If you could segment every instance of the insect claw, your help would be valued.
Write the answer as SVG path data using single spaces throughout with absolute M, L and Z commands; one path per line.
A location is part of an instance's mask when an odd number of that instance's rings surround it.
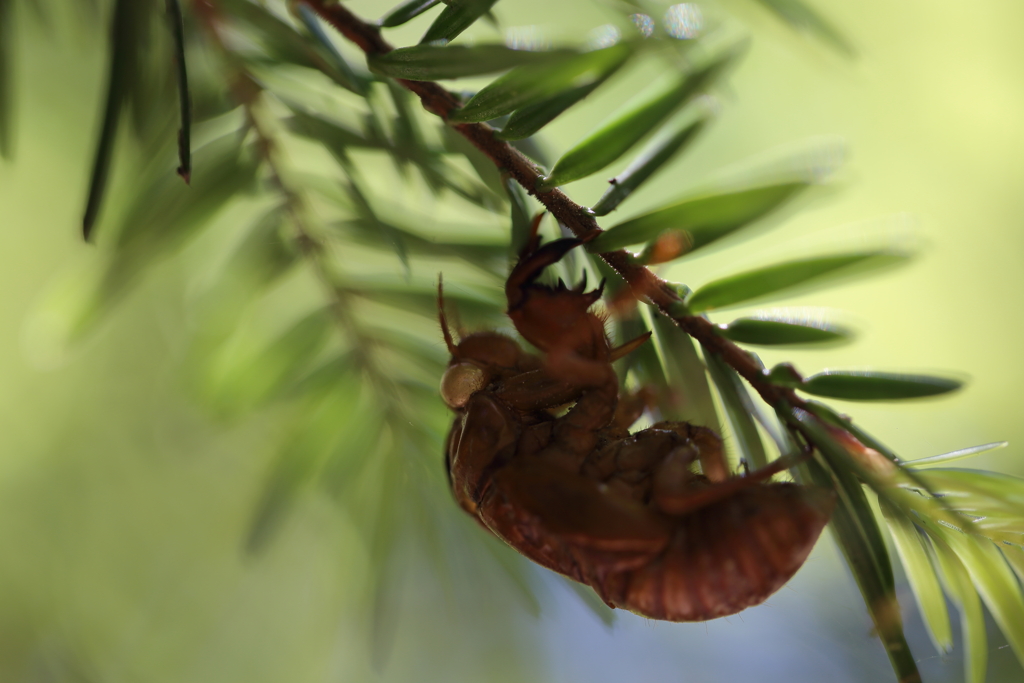
M 562 238 L 539 246 L 539 237 L 535 237 L 521 255 L 519 263 L 513 268 L 506 283 L 506 294 L 509 305 L 509 311 L 514 310 L 520 306 L 525 298 L 524 290 L 535 281 L 545 267 L 557 262 L 569 251 L 579 245 L 581 241 L 575 238 Z
M 528 255 L 538 251 L 540 244 L 539 227 L 546 212 L 542 211 L 535 215 L 531 222 L 528 237 L 520 253 L 520 260 L 525 259 Z
M 582 293 L 585 291 L 587 283 L 587 272 L 585 269 L 582 274 L 581 281 L 574 290 L 575 292 Z
M 543 218 L 547 212 L 545 211 L 541 211 L 535 215 L 531 222 L 530 231 L 530 236 L 534 237 L 538 234 L 539 226 Z
M 579 287 L 574 290 L 574 293 L 580 294 L 586 302 L 588 306 L 593 304 L 602 298 L 604 284 L 603 280 L 598 288 L 588 293 L 583 292 L 586 283 L 584 275 L 584 282 Z
M 623 344 L 618 347 L 611 349 L 609 357 L 609 362 L 613 362 L 627 355 L 638 348 L 652 336 L 652 332 L 649 331 L 628 342 Z

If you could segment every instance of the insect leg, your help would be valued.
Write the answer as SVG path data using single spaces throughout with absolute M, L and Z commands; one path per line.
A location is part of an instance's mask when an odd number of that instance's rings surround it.
M 577 238 L 563 238 L 548 243 L 530 252 L 525 252 L 510 274 L 506 282 L 506 294 L 508 301 L 508 309 L 510 313 L 520 308 L 527 298 L 527 289 L 547 266 L 556 263 L 570 250 L 582 243 Z
M 521 428 L 519 424 L 504 406 L 487 392 L 478 392 L 472 396 L 466 406 L 461 426 L 454 427 L 449 439 L 447 455 L 453 490 L 457 500 L 463 508 L 473 514 L 483 491 L 490 485 L 491 476 L 513 453 Z
M 630 426 L 638 420 L 646 409 L 654 406 L 655 394 L 647 387 L 642 387 L 635 392 L 628 393 L 620 398 L 611 426 L 617 430 L 628 430 Z
M 792 466 L 795 462 L 789 458 L 779 458 L 768 465 L 745 476 L 729 478 L 723 481 L 708 483 L 696 488 L 693 476 L 679 476 L 689 471 L 685 469 L 693 459 L 699 456 L 698 450 L 689 444 L 675 450 L 667 456 L 654 475 L 654 499 L 659 509 L 668 514 L 675 515 L 685 515 L 733 496 L 741 491 L 761 484 L 776 474 Z
M 639 336 L 632 340 L 610 350 L 609 355 L 609 362 L 613 362 L 627 355 L 638 348 L 652 336 L 653 332 L 648 332 Z
M 521 373 L 504 381 L 501 387 L 496 391 L 496 395 L 506 404 L 515 409 L 526 411 L 541 410 L 565 405 L 578 399 L 582 391 L 581 387 L 567 383 L 553 377 L 543 367 L 533 370 Z
M 560 350 L 548 354 L 546 367 L 549 373 L 552 367 L 557 367 L 560 375 L 567 374 L 572 381 L 568 383 L 579 387 L 580 395 L 574 406 L 563 416 L 557 420 L 553 429 L 551 446 L 539 452 L 539 456 L 557 463 L 567 471 L 578 472 L 587 456 L 595 449 L 599 441 L 599 432 L 610 424 L 615 415 L 618 399 L 618 380 L 611 365 L 583 359 L 570 351 Z

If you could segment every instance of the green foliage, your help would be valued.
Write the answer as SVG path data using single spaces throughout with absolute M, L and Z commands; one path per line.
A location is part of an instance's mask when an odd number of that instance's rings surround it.
M 738 57 L 741 49 L 735 48 L 671 79 L 670 83 L 638 98 L 563 155 L 555 164 L 549 175 L 542 180 L 542 187 L 550 189 L 597 173 L 621 157 L 652 131 L 657 129 L 670 115 L 713 84 Z
M 535 206 L 520 186 L 444 122 L 424 111 L 396 79 L 427 82 L 504 72 L 450 112 L 448 123 L 495 122 L 489 136 L 536 146 L 532 136 L 626 67 L 652 56 L 672 55 L 663 85 L 631 95 L 621 111 L 593 130 L 535 179 L 541 192 L 597 174 L 652 137 L 586 215 L 606 216 L 672 165 L 707 126 L 711 113 L 697 97 L 720 86 L 745 49 L 718 49 L 706 36 L 674 36 L 670 25 L 587 50 L 575 44 L 532 53 L 492 43 L 448 44 L 492 10 L 496 0 L 448 1 L 417 45 L 367 57 L 368 72 L 350 62 L 314 15 L 324 4 L 209 0 L 216 12 L 189 11 L 161 35 L 164 8 L 154 0 L 116 0 L 110 19 L 111 54 L 104 110 L 84 213 L 84 234 L 100 244 L 99 273 L 66 327 L 72 340 L 85 336 L 153 264 L 172 255 L 210 226 L 224 206 L 257 198 L 263 214 L 243 227 L 203 300 L 187 373 L 196 397 L 221 419 L 244 420 L 274 408 L 287 416 L 288 425 L 247 529 L 247 552 L 264 553 L 299 497 L 311 489 L 327 491 L 348 511 L 365 541 L 375 651 L 385 658 L 390 621 L 398 611 L 403 552 L 414 540 L 428 546 L 442 576 L 447 555 L 462 555 L 476 539 L 443 540 L 458 511 L 448 500 L 440 459 L 449 419 L 433 392 L 448 359 L 437 329 L 436 271 L 444 269 L 448 313 L 467 329 L 507 327 L 501 291 L 509 263 L 525 243 Z M 900 682 L 920 679 L 904 636 L 889 551 L 866 490 L 874 491 L 934 643 L 944 653 L 953 646 L 943 589 L 957 606 L 966 644 L 968 680 L 982 682 L 987 664 L 982 599 L 1019 657 L 1024 661 L 1024 600 L 1016 574 L 1024 574 L 1019 528 L 1024 515 L 1024 483 L 985 471 L 907 469 L 889 449 L 829 407 L 805 402 L 790 390 L 842 400 L 899 400 L 941 395 L 961 388 L 958 380 L 904 373 L 826 371 L 804 378 L 788 363 L 766 372 L 758 358 L 730 345 L 816 345 L 850 340 L 850 330 L 820 321 L 765 312 L 715 325 L 699 349 L 687 332 L 704 314 L 905 261 L 908 255 L 878 248 L 762 265 L 695 288 L 669 282 L 679 301 L 661 310 L 615 312 L 612 327 L 619 343 L 651 330 L 655 338 L 616 366 L 624 384 L 651 387 L 656 397 L 651 417 L 729 426 L 726 439 L 749 467 L 761 468 L 775 458 L 811 456 L 794 469 L 798 479 L 834 490 L 839 502 L 831 525 Z M 643 251 L 623 259 L 634 265 L 670 262 L 731 236 L 738 245 L 746 228 L 770 216 L 820 179 L 812 172 L 686 196 L 597 232 L 566 272 L 573 281 L 584 267 L 608 276 L 607 303 L 619 303 L 629 287 L 598 255 L 643 243 Z M 777 14 L 847 52 L 850 45 L 826 20 L 799 1 L 761 0 Z M 261 317 L 289 285 L 314 291 L 319 304 L 270 330 Z M 11 154 L 8 36 L 0 33 L 0 155 Z M 532 612 L 538 604 L 519 560 L 488 546 Z M 436 0 L 408 0 L 385 14 L 378 26 L 401 26 L 437 5 Z M 303 144 L 323 152 L 324 163 L 311 171 L 289 168 L 287 149 Z M 614 11 L 622 26 L 638 11 L 658 15 L 643 2 L 623 2 Z M 197 140 L 191 188 L 173 174 L 175 155 L 186 178 L 191 138 Z M 910 464 L 923 466 L 980 453 L 980 447 Z M 509 227 L 491 234 L 452 215 Z M 0 32 L 5 30 L 12 0 L 0 0 Z M 590 604 L 601 619 L 610 620 L 606 606 Z
M 454 122 L 481 122 L 507 115 L 527 107 L 539 105 L 567 92 L 578 93 L 581 86 L 603 82 L 612 73 L 620 68 L 634 53 L 634 48 L 628 43 L 620 43 L 609 47 L 579 54 L 561 53 L 552 63 L 519 67 L 500 77 L 480 90 L 448 119 Z
M 452 0 L 445 8 L 422 37 L 421 44 L 439 41 L 448 42 L 455 38 L 480 18 L 488 13 L 497 0 Z
M 951 627 L 945 599 L 941 589 L 936 571 L 928 557 L 927 540 L 917 530 L 910 518 L 886 501 L 881 501 L 880 507 L 887 522 L 897 551 L 935 647 L 941 653 L 947 653 L 952 650 L 953 644 Z
M 889 657 L 898 681 L 911 681 L 920 679 L 903 632 L 892 567 L 879 524 L 869 504 L 855 464 L 846 448 L 841 444 L 809 414 L 801 410 L 782 407 L 780 417 L 791 425 L 804 427 L 817 451 L 816 458 L 809 465 L 814 483 L 835 489 L 839 501 L 831 523 L 831 528 L 864 597 L 866 605 Z
M 810 320 L 769 315 L 756 317 L 744 317 L 720 326 L 722 336 L 740 343 L 771 346 L 788 345 L 826 344 L 848 340 L 853 335 L 849 330 L 820 320 Z
M 97 146 L 88 199 L 83 220 L 83 233 L 85 238 L 89 239 L 99 211 L 107 181 L 120 119 L 123 109 L 130 105 L 135 115 L 133 122 L 137 133 L 144 113 L 152 104 L 147 85 L 152 82 L 146 77 L 152 75 L 141 73 L 139 66 L 145 62 L 142 55 L 152 21 L 153 7 L 152 0 L 137 2 L 130 0 L 120 0 L 115 3 L 111 18 L 110 33 L 111 55 L 102 129 Z
M 701 118 L 696 121 L 683 120 L 683 124 L 660 139 L 654 141 L 638 155 L 635 161 L 622 173 L 609 182 L 612 186 L 591 209 L 595 215 L 602 216 L 611 212 L 626 198 L 664 165 L 670 161 L 698 136 L 707 123 L 707 118 Z
M 961 387 L 962 383 L 956 380 L 919 375 L 915 375 L 875 372 L 854 372 L 826 371 L 807 378 L 798 387 L 804 391 L 819 396 L 852 400 L 892 400 L 940 395 L 954 391 Z
M 492 73 L 530 64 L 543 67 L 556 64 L 567 56 L 577 54 L 571 50 L 536 52 L 511 49 L 503 45 L 445 46 L 422 45 L 397 49 L 382 55 L 372 55 L 368 57 L 368 64 L 374 73 L 393 78 L 425 81 L 462 78 Z
M 621 248 L 642 242 L 653 242 L 668 231 L 679 235 L 684 246 L 679 255 L 684 255 L 721 239 L 763 217 L 807 187 L 807 183 L 785 183 L 707 196 L 688 198 L 613 226 L 588 245 L 588 250 L 597 253 Z
M 930 539 L 933 552 L 933 562 L 941 571 L 947 593 L 960 612 L 964 646 L 966 651 L 965 663 L 967 683 L 984 683 L 987 667 L 987 641 L 984 616 L 980 598 L 963 563 L 954 550 L 941 538 L 934 536 Z
M 12 107 L 12 73 L 13 33 L 11 29 L 13 22 L 13 0 L 0 0 L 0 158 L 8 158 L 12 156 L 12 125 L 11 121 Z
M 828 19 L 801 0 L 757 0 L 763 5 L 775 13 L 785 21 L 796 28 L 804 30 L 815 35 L 845 53 L 852 54 L 856 51 L 846 37 Z
M 905 261 L 908 256 L 887 251 L 869 251 L 812 258 L 791 261 L 760 268 L 710 282 L 697 289 L 687 301 L 690 310 L 696 312 L 732 306 L 754 300 L 759 300 L 810 283 L 819 284 L 830 279 L 845 276 L 856 269 L 884 267 Z
M 410 21 L 431 8 L 438 4 L 441 0 L 406 0 L 406 1 L 394 7 L 377 22 L 383 27 L 389 28 L 401 25 Z
M 757 428 L 755 417 L 757 412 L 743 384 L 736 372 L 717 356 L 709 353 L 705 355 L 708 372 L 714 383 L 724 406 L 736 440 L 737 448 L 746 463 L 755 468 L 765 467 L 768 461 L 766 452 Z
M 593 92 L 618 70 L 618 67 L 612 67 L 599 74 L 595 79 L 580 86 L 567 88 L 558 94 L 534 104 L 519 107 L 512 113 L 507 122 L 498 134 L 499 139 L 514 141 L 529 138 L 571 107 L 585 98 Z

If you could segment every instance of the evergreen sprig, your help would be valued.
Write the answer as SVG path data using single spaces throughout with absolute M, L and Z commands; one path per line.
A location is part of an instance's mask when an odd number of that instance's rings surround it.
M 327 0 L 296 0 L 284 6 L 242 0 L 116 1 L 110 21 L 111 52 L 106 101 L 84 220 L 86 238 L 95 234 L 106 256 L 89 296 L 67 326 L 71 338 L 81 337 L 153 262 L 181 246 L 226 205 L 260 186 L 261 209 L 210 295 L 188 364 L 194 390 L 216 413 L 236 420 L 271 402 L 292 406 L 292 423 L 251 524 L 248 549 L 263 548 L 298 494 L 315 482 L 334 493 L 361 527 L 375 568 L 372 613 L 380 635 L 398 607 L 393 585 L 404 546 L 423 543 L 444 572 L 451 535 L 439 532 L 451 524 L 441 468 L 422 453 L 441 453 L 447 417 L 432 389 L 447 360 L 436 339 L 433 271 L 443 258 L 450 300 L 468 326 L 504 326 L 499 285 L 522 242 L 537 200 L 565 230 L 586 241 L 586 254 L 571 254 L 563 276 L 583 270 L 608 277 L 607 304 L 617 311 L 614 334 L 627 340 L 650 328 L 655 340 L 622 361 L 623 379 L 653 388 L 661 417 L 728 427 L 742 459 L 758 468 L 774 457 L 812 455 L 792 476 L 834 488 L 840 501 L 831 527 L 861 590 L 899 682 L 921 680 L 902 631 L 889 551 L 864 487 L 874 492 L 934 643 L 944 653 L 953 643 L 944 593 L 959 607 L 968 650 L 966 680 L 982 683 L 986 664 L 982 600 L 1023 662 L 1024 481 L 994 473 L 924 467 L 973 454 L 984 447 L 908 464 L 842 414 L 807 396 L 884 401 L 948 394 L 962 385 L 957 379 L 904 373 L 826 370 L 806 377 L 788 363 L 768 370 L 745 345 L 829 344 L 847 340 L 850 331 L 823 321 L 769 312 L 714 325 L 704 313 L 905 261 L 908 254 L 890 249 L 861 250 L 766 264 L 691 288 L 659 278 L 648 266 L 677 260 L 766 219 L 820 180 L 824 169 L 814 163 L 763 182 L 693 194 L 603 229 L 596 220 L 616 210 L 682 153 L 714 118 L 706 99 L 743 54 L 743 44 L 704 30 L 692 4 L 663 8 L 637 0 L 618 2 L 617 27 L 603 43 L 524 52 L 495 44 L 449 44 L 480 19 L 494 20 L 495 0 L 407 0 L 372 23 Z M 613 78 L 625 65 L 660 52 L 677 66 L 660 85 L 641 93 L 549 164 L 531 136 Z M 483 237 L 477 225 L 435 225 L 363 169 L 385 155 L 405 182 L 466 210 L 511 223 L 510 236 Z M 275 334 L 254 336 L 247 316 L 300 265 L 318 293 L 317 303 Z M 850 45 L 830 23 L 797 0 L 761 0 L 783 18 L 850 53 Z M 643 144 L 643 148 L 592 208 L 573 200 L 561 187 L 607 168 Z M 381 32 L 428 15 L 435 14 L 419 45 L 394 49 Z M 288 148 L 313 141 L 334 160 L 330 171 L 292 168 Z M 8 58 L 0 40 L 0 154 L 10 149 L 5 81 Z M 435 81 L 501 73 L 476 93 L 455 93 Z M 335 45 L 319 22 L 323 20 L 366 56 L 366 71 Z M 133 151 L 116 152 L 126 113 L 132 114 Z M 522 586 L 522 566 L 499 554 L 496 563 Z M 131 179 L 109 183 L 116 158 L 132 168 Z M 165 162 L 177 155 L 180 173 L 192 187 L 168 175 Z M 647 306 L 622 306 L 629 295 Z M 190 139 L 205 140 L 191 156 Z M 402 273 L 387 276 L 397 258 Z M 716 413 L 714 392 L 726 410 Z M 0 18 L 11 2 L 0 0 Z

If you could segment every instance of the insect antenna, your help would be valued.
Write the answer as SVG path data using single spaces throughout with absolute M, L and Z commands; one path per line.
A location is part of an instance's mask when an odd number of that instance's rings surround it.
M 439 272 L 438 291 L 438 312 L 439 320 L 445 342 L 450 353 L 453 357 L 457 355 L 457 348 L 450 331 L 445 312 L 443 292 L 443 277 Z

